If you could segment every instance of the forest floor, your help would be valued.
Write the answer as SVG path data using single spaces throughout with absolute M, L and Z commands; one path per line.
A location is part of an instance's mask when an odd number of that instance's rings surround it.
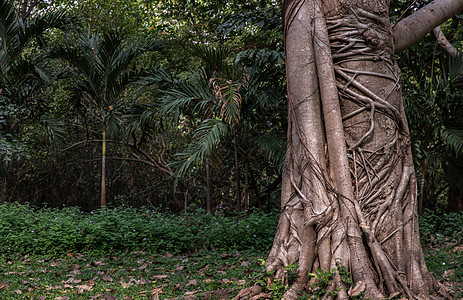
M 176 256 L 168 253 L 164 255 L 152 255 L 139 250 L 131 253 L 123 253 L 116 255 L 107 255 L 99 253 L 69 253 L 67 257 L 55 258 L 40 256 L 32 256 L 0 255 L 0 299 L 64 299 L 167 299 L 176 298 L 183 299 L 187 296 L 202 298 L 229 298 L 237 294 L 240 290 L 251 282 L 255 282 L 263 272 L 259 257 L 254 253 L 221 253 L 215 251 Z
M 240 252 L 228 253 L 216 251 L 204 251 L 188 255 L 173 255 L 169 253 L 162 255 L 154 255 L 140 251 L 115 254 L 95 253 L 68 253 L 66 257 L 55 258 L 45 256 L 4 254 L 0 256 L 0 300 L 15 299 L 71 299 L 93 299 L 97 300 L 126 299 L 230 299 L 237 295 L 239 291 L 261 280 L 265 280 L 265 274 L 262 263 L 265 258 L 264 253 Z M 439 280 L 455 292 L 455 299 L 463 299 L 463 244 L 449 243 L 436 245 L 423 245 L 428 267 Z M 273 291 L 274 298 L 282 291 Z

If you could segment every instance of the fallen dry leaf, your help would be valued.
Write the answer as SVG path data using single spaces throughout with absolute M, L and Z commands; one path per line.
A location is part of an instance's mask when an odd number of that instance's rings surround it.
M 15 290 L 14 292 L 17 294 L 22 294 L 24 293 L 20 290 Z
M 118 298 L 112 295 L 108 294 L 104 294 L 103 297 L 105 300 L 117 300 Z
M 131 286 L 132 284 L 133 283 L 128 283 L 122 282 L 121 284 L 123 288 L 127 288 Z
M 185 296 L 190 296 L 195 294 L 199 292 L 201 290 L 198 290 L 194 291 L 189 291 L 185 292 Z
M 246 280 L 239 280 L 234 283 L 240 286 L 245 284 L 246 282 Z
M 102 277 L 104 281 L 113 282 L 113 278 L 112 278 L 108 275 L 107 274 L 103 274 L 103 275 Z
M 153 279 L 168 279 L 169 277 L 169 275 L 163 274 L 159 275 L 155 275 L 154 274 Z
M 70 265 L 69 268 L 72 270 L 76 270 L 81 268 L 82 267 L 78 264 L 72 264 L 74 265 Z
M 159 294 L 163 294 L 163 287 L 161 286 L 159 287 L 157 287 L 151 290 L 150 293 L 153 295 Z
M 5 290 L 9 288 L 9 283 L 5 282 L 1 283 L 0 284 L 0 291 Z
M 441 276 L 445 277 L 449 277 L 452 276 L 455 272 L 455 270 L 453 269 L 449 270 L 444 271 L 443 275 Z
M 241 266 L 243 266 L 247 267 L 251 265 L 251 262 L 249 261 L 242 261 L 241 264 Z
M 76 279 L 72 277 L 70 278 L 66 281 L 65 282 L 65 283 L 72 284 L 77 284 L 82 282 L 82 280 L 80 279 Z
M 272 296 L 268 294 L 264 293 L 261 293 L 255 296 L 251 297 L 251 300 L 262 299 L 272 299 Z
M 65 276 L 70 277 L 76 275 L 81 275 L 82 273 L 83 272 L 77 269 L 76 269 L 72 271 L 68 274 Z
M 148 266 L 149 265 L 145 263 L 139 267 L 139 270 L 143 270 L 147 268 Z
M 137 284 L 143 285 L 149 283 L 149 281 L 143 277 L 141 279 L 137 281 Z
M 191 280 L 187 283 L 187 286 L 192 285 L 197 285 L 197 280 L 195 279 Z
M 92 285 L 84 284 L 83 285 L 79 285 L 75 287 L 78 289 L 78 293 L 81 294 L 92 289 L 93 287 Z
M 103 266 L 107 264 L 103 262 L 103 258 L 101 258 L 101 259 L 97 261 L 93 261 L 92 264 L 94 264 L 96 266 Z

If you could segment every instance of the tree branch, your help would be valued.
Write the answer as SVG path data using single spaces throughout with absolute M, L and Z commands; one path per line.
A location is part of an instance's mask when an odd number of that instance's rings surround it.
M 394 25 L 392 30 L 395 44 L 395 53 L 401 52 L 416 43 L 428 33 L 451 17 L 463 10 L 463 1 L 459 0 L 435 0 L 406 18 Z
M 438 43 L 450 56 L 455 57 L 458 55 L 458 51 L 447 39 L 441 29 L 439 25 L 432 30 L 432 31 L 435 36 Z

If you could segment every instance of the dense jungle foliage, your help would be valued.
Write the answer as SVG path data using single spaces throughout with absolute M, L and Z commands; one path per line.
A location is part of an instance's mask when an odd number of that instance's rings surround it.
M 99 208 L 103 199 L 113 207 L 128 205 L 167 209 L 176 214 L 192 204 L 209 212 L 229 214 L 256 209 L 269 212 L 279 207 L 280 176 L 285 152 L 286 118 L 284 61 L 280 1 L 235 0 L 231 1 L 172 1 L 154 0 L 136 1 L 66 0 L 38 1 L 26 0 L 14 1 L 0 0 L 0 155 L 1 201 L 60 207 L 78 206 L 89 211 Z M 419 182 L 420 209 L 428 208 L 434 211 L 455 211 L 463 208 L 463 64 L 460 55 L 451 58 L 438 44 L 430 33 L 425 39 L 397 57 L 403 73 L 404 96 L 412 139 L 416 171 Z M 461 49 L 463 38 L 463 15 L 459 14 L 441 26 L 447 38 L 457 49 Z M 391 19 L 399 20 L 427 2 L 396 0 L 393 4 Z

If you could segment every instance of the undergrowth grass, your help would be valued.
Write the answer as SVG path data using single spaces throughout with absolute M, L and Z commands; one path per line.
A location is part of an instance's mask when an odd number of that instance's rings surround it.
M 268 214 L 260 212 L 251 212 L 240 219 L 219 214 L 212 216 L 199 209 L 176 215 L 145 208 L 122 207 L 83 212 L 76 208 L 55 209 L 49 208 L 38 209 L 16 203 L 0 205 L 0 293 L 0 299 L 116 299 L 152 299 L 153 295 L 162 295 L 161 299 L 182 298 L 186 295 L 200 295 L 208 298 L 214 290 L 224 292 L 223 298 L 234 297 L 241 288 L 265 280 L 265 271 L 261 263 L 270 250 L 277 223 L 278 213 Z M 463 213 L 437 215 L 429 210 L 419 219 L 421 239 L 427 265 L 435 277 L 455 291 L 456 300 L 463 298 Z M 277 299 L 278 292 L 267 290 Z
M 153 209 L 141 208 L 121 207 L 110 209 L 101 209 L 86 213 L 74 207 L 61 209 L 49 208 L 36 209 L 29 206 L 15 203 L 14 204 L 0 204 L 0 253 L 60 255 L 64 255 L 69 252 L 82 252 L 90 250 L 94 252 L 113 252 L 143 250 L 153 253 L 161 253 L 170 252 L 174 254 L 193 252 L 203 249 L 232 250 L 240 251 L 257 249 L 263 251 L 268 250 L 271 245 L 276 226 L 277 214 L 267 214 L 257 211 L 244 216 L 240 219 L 219 215 L 208 215 L 202 210 L 198 209 L 178 215 L 159 212 Z

